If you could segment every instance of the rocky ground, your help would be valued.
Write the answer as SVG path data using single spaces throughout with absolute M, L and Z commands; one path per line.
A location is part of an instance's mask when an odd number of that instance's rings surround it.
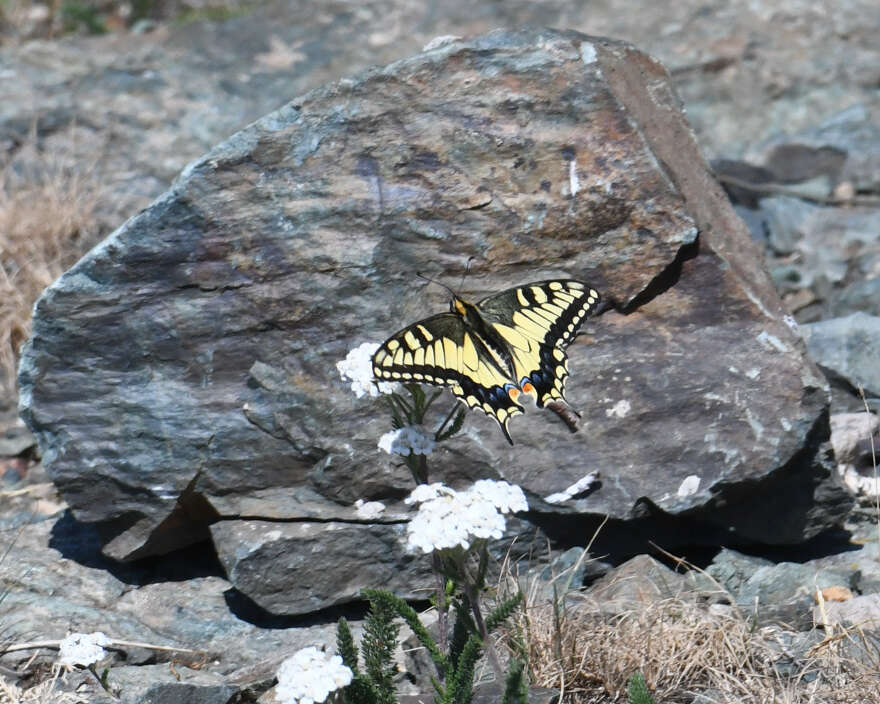
M 868 496 L 877 490 L 870 444 L 878 429 L 865 407 L 877 411 L 880 383 L 880 115 L 877 21 L 871 3 L 679 3 L 670 9 L 647 3 L 621 14 L 612 3 L 511 3 L 475 8 L 469 3 L 425 3 L 322 3 L 320 12 L 300 3 L 273 3 L 239 17 L 178 27 L 159 24 L 146 34 L 22 42 L 1 47 L 0 163 L 25 180 L 45 169 L 44 155 L 54 153 L 68 170 L 87 163 L 96 188 L 91 239 L 97 240 L 165 190 L 184 166 L 231 133 L 307 90 L 361 69 L 411 55 L 438 34 L 471 35 L 502 25 L 548 25 L 627 39 L 662 60 L 670 71 L 701 146 L 764 255 L 774 283 L 802 332 L 810 353 L 832 384 L 832 436 L 841 474 L 858 502 L 843 527 L 795 548 L 746 547 L 684 554 L 712 577 L 683 576 L 643 555 L 621 565 L 582 566 L 591 579 L 606 572 L 589 594 L 609 614 L 695 592 L 706 609 L 737 609 L 781 645 L 771 659 L 776 672 L 795 674 L 809 668 L 826 636 L 856 643 L 854 623 L 868 640 L 845 655 L 870 675 L 877 676 L 876 641 L 880 626 L 879 515 Z M 124 702 L 190 701 L 223 703 L 254 700 L 270 686 L 277 662 L 302 645 L 334 642 L 333 613 L 310 617 L 271 616 L 234 590 L 219 559 L 202 544 L 124 566 L 100 555 L 105 537 L 74 519 L 39 464 L 30 435 L 13 417 L 14 395 L 8 395 L 0 440 L 4 487 L 0 495 L 3 535 L 9 550 L 0 565 L 5 592 L 1 625 L 13 647 L 60 639 L 69 628 L 103 630 L 122 643 L 112 654 L 111 680 Z M 23 688 L 45 679 L 55 654 L 51 647 L 10 649 L 0 660 L 5 678 Z M 69 674 L 55 686 L 76 701 L 112 701 L 89 672 Z M 725 701 L 723 687 L 676 701 Z M 810 671 L 805 683 L 833 689 L 834 678 Z M 675 561 L 657 553 L 668 567 Z

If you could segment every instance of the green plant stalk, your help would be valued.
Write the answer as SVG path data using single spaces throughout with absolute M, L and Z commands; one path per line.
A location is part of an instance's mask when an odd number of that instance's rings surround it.
M 436 551 L 431 554 L 432 564 L 432 569 L 435 575 L 437 585 L 436 590 L 437 596 L 435 605 L 438 615 L 439 645 L 441 652 L 448 653 L 448 615 L 449 599 L 447 598 L 446 589 L 447 581 L 442 571 L 442 562 Z
M 473 584 L 466 582 L 461 586 L 470 604 L 472 616 L 477 627 L 477 630 L 484 644 L 488 659 L 498 682 L 504 681 L 504 675 L 496 652 L 481 612 L 479 601 L 479 595 Z

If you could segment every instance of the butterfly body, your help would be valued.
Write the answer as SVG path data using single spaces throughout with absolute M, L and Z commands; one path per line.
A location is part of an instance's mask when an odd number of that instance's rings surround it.
M 522 393 L 532 395 L 539 408 L 554 400 L 564 400 L 564 386 L 568 371 L 565 349 L 574 338 L 583 321 L 599 302 L 600 295 L 587 284 L 574 280 L 546 280 L 512 288 L 487 297 L 474 305 L 454 295 L 449 311 L 421 320 L 397 332 L 382 344 L 373 357 L 373 373 L 377 380 L 424 383 L 449 387 L 454 394 L 471 408 L 478 408 L 498 422 L 507 440 L 513 444 L 508 427 L 509 419 L 524 411 L 518 400 Z

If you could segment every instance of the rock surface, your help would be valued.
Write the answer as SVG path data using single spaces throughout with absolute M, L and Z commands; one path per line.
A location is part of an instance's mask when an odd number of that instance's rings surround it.
M 114 649 L 107 665 L 124 680 L 121 697 L 170 679 L 173 667 L 183 674 L 186 685 L 214 698 L 191 700 L 213 702 L 224 692 L 268 688 L 280 661 L 307 645 L 335 646 L 335 624 L 296 624 L 266 619 L 264 614 L 243 604 L 229 581 L 220 576 L 222 570 L 207 543 L 163 559 L 121 566 L 99 556 L 100 539 L 94 528 L 74 522 L 49 484 L 30 484 L 27 492 L 0 499 L 5 522 L 0 530 L 0 543 L 7 552 L 0 565 L 4 596 L 1 613 L 6 635 L 5 645 L 61 639 L 69 632 L 103 632 L 114 640 L 128 643 Z M 0 662 L 5 668 L 19 669 L 34 658 L 38 666 L 55 661 L 56 651 L 26 649 L 3 653 Z M 95 701 L 101 701 L 95 679 L 90 674 L 84 681 Z M 60 690 L 76 689 L 78 682 L 70 680 Z M 206 671 L 202 678 L 188 668 Z M 356 634 L 361 631 L 358 622 L 352 623 Z M 155 701 L 185 701 L 169 697 Z
M 826 554 L 799 562 L 784 560 L 778 562 L 743 554 L 730 549 L 721 550 L 705 570 L 705 574 L 726 590 L 732 601 L 762 624 L 783 624 L 796 630 L 807 631 L 816 623 L 814 607 L 817 601 L 816 590 L 821 590 L 826 600 L 826 606 L 833 611 L 831 604 L 846 603 L 854 594 L 856 598 L 876 594 L 880 588 L 880 566 L 877 562 L 876 526 L 865 542 L 839 544 Z M 710 582 L 698 574 L 695 582 L 706 592 L 712 591 Z M 602 579 L 611 579 L 612 574 Z
M 333 365 L 361 340 L 375 340 L 442 306 L 435 286 L 415 297 L 412 271 L 422 269 L 441 281 L 454 281 L 468 256 L 476 257 L 468 287 L 474 297 L 528 280 L 571 275 L 594 283 L 620 310 L 589 322 L 572 348 L 569 399 L 587 412 L 583 432 L 572 436 L 546 413 L 511 427 L 520 444 L 511 450 L 487 418 L 470 418 L 461 439 L 431 459 L 433 476 L 451 482 L 501 474 L 532 494 L 532 507 L 559 525 L 570 514 L 618 519 L 678 516 L 703 524 L 702 541 L 801 542 L 841 519 L 850 501 L 829 469 L 825 383 L 805 357 L 745 230 L 703 164 L 662 66 L 625 45 L 570 33 L 519 31 L 448 43 L 415 57 L 312 92 L 242 131 L 187 168 L 172 190 L 106 240 L 48 290 L 36 307 L 34 338 L 24 353 L 20 375 L 23 416 L 39 439 L 46 466 L 79 520 L 102 523 L 106 554 L 127 561 L 205 539 L 208 524 L 230 575 L 267 574 L 283 540 L 254 551 L 244 547 L 248 521 L 360 520 L 352 503 L 362 497 L 393 504 L 407 489 L 405 473 L 379 455 L 374 442 L 388 425 L 373 405 L 349 396 Z M 344 595 L 289 594 L 267 601 L 275 613 L 303 613 L 341 601 Z M 603 478 L 598 490 L 557 507 L 540 501 L 599 468 Z M 379 524 L 400 521 L 393 508 Z
M 847 316 L 857 312 L 880 315 L 880 188 L 876 179 L 880 171 L 880 152 L 873 141 L 877 139 L 877 108 L 858 103 L 803 131 L 779 136 L 748 151 L 749 163 L 720 159 L 714 164 L 741 216 L 748 223 L 755 239 L 762 242 L 774 282 L 799 322 L 808 323 Z M 837 411 L 853 410 L 844 403 Z
M 687 593 L 696 591 L 696 585 L 691 574 L 686 575 L 675 572 L 648 555 L 637 555 L 611 571 L 591 585 L 589 592 L 595 599 L 604 613 L 615 613 L 635 609 L 649 609 L 654 604 L 663 600 L 687 598 Z
M 835 626 L 842 625 L 846 627 L 880 632 L 880 594 L 875 593 L 837 602 L 825 602 L 824 607 L 824 614 L 817 606 L 816 615 L 817 623 Z
M 845 317 L 821 321 L 805 326 L 805 337 L 810 355 L 829 374 L 854 388 L 861 387 L 867 396 L 880 397 L 880 321 L 880 317 L 858 312 Z
M 405 550 L 404 526 L 400 524 L 365 525 L 351 522 L 302 522 L 240 521 L 219 521 L 211 527 L 212 536 L 228 578 L 262 608 L 274 613 L 295 611 L 303 613 L 359 599 L 363 589 L 381 586 L 406 599 L 424 598 L 426 588 L 433 584 L 430 560 Z M 316 555 L 326 556 L 315 560 Z
M 875 414 L 863 413 L 842 413 L 834 414 L 830 417 L 832 434 L 831 439 L 838 465 L 838 471 L 846 485 L 854 495 L 875 499 L 880 493 L 880 481 L 875 470 L 877 459 L 877 451 L 880 446 L 880 419 Z

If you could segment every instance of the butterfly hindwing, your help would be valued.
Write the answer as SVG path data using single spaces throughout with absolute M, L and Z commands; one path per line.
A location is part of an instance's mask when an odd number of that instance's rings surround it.
M 574 280 L 547 280 L 509 289 L 481 300 L 476 306 L 485 320 L 509 346 L 517 385 L 525 391 L 529 391 L 529 383 L 534 389 L 538 406 L 542 406 L 550 400 L 564 399 L 565 380 L 568 375 L 567 355 L 564 350 L 576 335 L 582 323 L 599 302 L 600 295 L 588 285 Z
M 499 366 L 499 362 L 478 334 L 466 326 L 462 317 L 453 313 L 443 313 L 420 321 L 403 329 L 383 343 L 373 357 L 373 372 L 376 379 L 409 383 L 424 383 L 448 386 L 454 394 L 471 408 L 478 408 L 498 422 L 508 440 L 512 442 L 507 427 L 510 418 L 522 412 L 522 407 L 513 400 L 507 391 L 514 386 L 508 374 Z

